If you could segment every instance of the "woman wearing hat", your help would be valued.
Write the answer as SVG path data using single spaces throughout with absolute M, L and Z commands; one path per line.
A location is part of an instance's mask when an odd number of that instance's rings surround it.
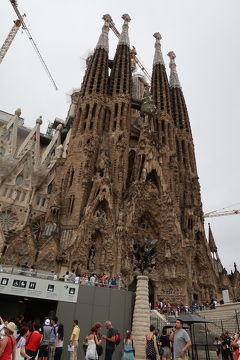
M 5 335 L 3 339 L 1 340 L 0 345 L 0 360 L 16 360 L 16 341 L 14 337 L 13 336 L 14 331 L 16 330 L 16 326 L 13 322 L 9 322 L 5 327 Z

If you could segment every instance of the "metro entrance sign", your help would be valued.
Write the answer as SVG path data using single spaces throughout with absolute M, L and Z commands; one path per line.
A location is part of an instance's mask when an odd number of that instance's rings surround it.
M 31 277 L 20 275 L 10 274 L 2 272 L 4 273 L 0 273 L 0 294 L 4 294 L 28 297 L 39 298 L 49 300 L 77 303 L 78 291 L 79 285 L 55 280 L 41 279 L 35 277 Z

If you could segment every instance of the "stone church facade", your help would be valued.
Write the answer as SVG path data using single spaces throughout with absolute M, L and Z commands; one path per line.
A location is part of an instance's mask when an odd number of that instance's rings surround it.
M 153 62 L 151 87 L 147 86 L 145 79 L 133 70 L 135 63 L 134 52 L 130 48 L 128 31 L 130 18 L 126 13 L 114 60 L 108 58 L 108 39 L 110 16 L 105 14 L 103 28 L 94 52 L 89 61 L 80 91 L 74 93 L 65 124 L 54 121 L 54 135 L 44 135 L 40 133 L 41 118 L 37 119 L 34 129 L 28 129 L 23 126 L 19 109 L 11 118 L 0 121 L 0 242 L 1 262 L 9 264 L 20 264 L 26 261 L 38 268 L 62 272 L 74 268 L 82 274 L 93 272 L 121 278 L 126 286 L 130 285 L 138 273 L 133 249 L 144 244 L 155 249 L 152 269 L 145 269 L 154 290 L 154 297 L 175 303 L 196 301 L 201 302 L 214 297 L 220 298 L 222 288 L 228 288 L 233 299 L 238 296 L 239 273 L 236 268 L 233 276 L 228 276 L 219 259 L 215 242 L 211 232 L 208 243 L 204 229 L 204 221 L 191 127 L 184 97 L 176 69 L 175 54 L 170 51 L 170 77 L 168 78 L 161 50 L 161 34 L 155 33 L 155 52 Z

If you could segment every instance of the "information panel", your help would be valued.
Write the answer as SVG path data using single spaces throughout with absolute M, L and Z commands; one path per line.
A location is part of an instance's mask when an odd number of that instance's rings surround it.
M 21 275 L 17 275 L 0 272 L 0 293 L 4 294 L 20 296 L 38 298 L 49 300 L 77 303 L 78 290 L 79 284 L 66 283 L 66 282 L 43 279 Z

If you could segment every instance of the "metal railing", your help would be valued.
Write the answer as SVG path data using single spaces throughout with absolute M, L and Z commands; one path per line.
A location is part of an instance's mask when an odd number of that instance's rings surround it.
M 23 267 L 16 266 L 12 266 L 8 265 L 0 264 L 0 273 L 12 274 L 16 275 L 20 275 L 29 277 L 33 277 L 41 279 L 51 280 L 58 281 L 64 281 L 68 283 L 73 283 L 86 286 L 94 286 L 115 289 L 123 289 L 121 286 L 120 281 L 117 282 L 117 284 L 106 283 L 102 283 L 101 281 L 97 279 L 94 283 L 90 281 L 87 277 L 79 277 L 71 276 L 66 280 L 64 280 L 64 277 L 57 274 L 53 272 L 50 272 L 42 270 L 29 268 L 22 266 Z

